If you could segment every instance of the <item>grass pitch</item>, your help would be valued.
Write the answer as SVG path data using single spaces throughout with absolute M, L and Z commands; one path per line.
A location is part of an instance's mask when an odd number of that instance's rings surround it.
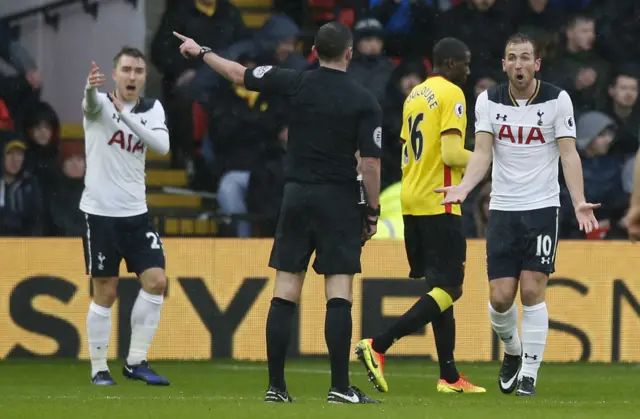
M 475 419 L 492 418 L 626 418 L 637 417 L 640 407 L 640 367 L 633 365 L 573 364 L 569 365 L 544 364 L 539 375 L 538 395 L 532 399 L 502 395 L 497 386 L 498 364 L 459 364 L 459 368 L 472 382 L 487 387 L 487 394 L 440 394 L 435 391 L 438 370 L 437 363 L 389 359 L 386 366 L 386 374 L 390 388 L 390 393 L 378 393 L 368 382 L 360 363 L 352 363 L 352 383 L 383 403 L 379 405 L 330 405 L 325 401 L 330 382 L 328 360 L 293 360 L 287 366 L 287 383 L 296 403 L 286 405 L 265 404 L 262 400 L 267 382 L 266 364 L 262 363 L 214 361 L 210 362 L 153 362 L 152 367 L 172 380 L 170 387 L 151 387 L 139 382 L 126 381 L 121 374 L 122 362 L 110 362 L 110 368 L 119 385 L 107 388 L 89 385 L 89 363 L 65 361 L 0 361 L 0 419 L 43 418 L 49 419 L 134 418 L 208 419 L 263 418 L 351 418 L 365 415 L 367 419 L 386 418 L 468 418 Z

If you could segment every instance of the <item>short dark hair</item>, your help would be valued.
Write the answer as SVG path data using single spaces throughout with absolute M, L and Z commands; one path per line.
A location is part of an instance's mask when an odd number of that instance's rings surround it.
M 353 46 L 353 37 L 349 28 L 345 25 L 336 21 L 332 21 L 321 26 L 316 35 L 315 40 L 315 47 L 319 58 L 323 60 L 332 61 L 339 60 L 346 50 Z
M 571 16 L 568 22 L 567 28 L 573 28 L 578 22 L 585 21 L 591 21 L 595 22 L 596 19 L 589 13 L 587 12 L 581 11 L 576 13 Z
M 509 45 L 514 44 L 524 44 L 529 43 L 533 46 L 534 58 L 538 58 L 539 51 L 537 42 L 530 36 L 528 34 L 519 32 L 513 35 L 508 38 L 505 44 L 505 56 L 506 54 L 506 49 Z
M 635 65 L 626 63 L 624 63 L 618 66 L 612 73 L 610 84 L 611 87 L 615 87 L 617 85 L 619 77 L 625 77 L 634 79 L 640 82 L 640 73 Z
M 124 46 L 119 51 L 114 58 L 114 67 L 116 67 L 119 61 L 122 56 L 129 56 L 135 58 L 139 58 L 143 60 L 146 65 L 146 57 L 142 51 L 134 47 Z
M 447 37 L 449 38 L 444 38 L 437 42 L 435 46 L 434 45 L 433 56 L 434 66 L 439 67 L 444 66 L 446 61 L 451 59 L 453 60 L 460 61 L 465 59 L 467 53 L 471 51 L 465 43 L 458 39 Z

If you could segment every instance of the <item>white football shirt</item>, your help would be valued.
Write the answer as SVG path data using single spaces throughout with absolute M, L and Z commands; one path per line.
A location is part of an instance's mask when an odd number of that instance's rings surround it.
M 494 136 L 493 149 L 492 189 L 489 209 L 507 211 L 519 211 L 560 206 L 558 177 L 559 173 L 559 150 L 557 140 L 564 138 L 575 138 L 576 135 L 572 101 L 566 91 L 545 82 L 537 81 L 536 91 L 529 101 L 516 101 L 509 92 L 508 84 L 503 84 L 482 93 L 477 99 L 475 111 L 476 120 L 475 127 L 476 132 L 488 132 Z
M 97 112 L 93 114 L 84 113 L 83 123 L 85 135 L 85 148 L 87 167 L 84 181 L 85 185 L 79 208 L 86 213 L 100 216 L 123 217 L 139 215 L 147 212 L 145 175 L 145 163 L 147 147 L 143 142 L 122 119 L 111 101 L 105 93 L 97 93 Z M 165 123 L 165 112 L 160 102 L 154 99 L 140 98 L 137 104 L 123 104 L 126 112 L 130 112 L 131 118 L 136 119 L 145 127 L 154 130 L 158 129 L 167 130 Z

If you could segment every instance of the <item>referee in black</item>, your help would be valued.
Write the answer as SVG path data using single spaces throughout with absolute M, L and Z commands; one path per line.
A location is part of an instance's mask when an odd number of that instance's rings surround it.
M 266 331 L 269 383 L 265 402 L 292 402 L 284 377 L 284 366 L 291 333 L 293 319 L 301 293 L 305 275 L 312 253 L 317 252 L 313 267 L 317 273 L 325 276 L 326 298 L 325 338 L 330 358 L 332 380 L 327 401 L 335 403 L 379 403 L 364 394 L 349 382 L 349 361 L 352 331 L 352 284 L 354 274 L 361 272 L 361 245 L 375 234 L 379 214 L 380 170 L 382 111 L 375 98 L 347 75 L 346 70 L 352 56 L 352 36 L 349 28 L 339 22 L 329 22 L 317 31 L 314 48 L 320 60 L 320 68 L 303 72 L 266 66 L 248 69 L 237 63 L 224 59 L 192 40 L 174 32 L 181 41 L 180 51 L 186 57 L 200 57 L 217 72 L 232 82 L 249 90 L 287 96 L 290 106 L 288 148 L 285 165 L 286 185 L 269 266 L 277 270 L 274 292 L 267 320 Z M 366 197 L 363 204 L 357 178 L 358 171 L 362 176 Z

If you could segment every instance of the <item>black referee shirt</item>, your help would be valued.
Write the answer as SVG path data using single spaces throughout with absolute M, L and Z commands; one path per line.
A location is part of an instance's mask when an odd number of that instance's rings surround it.
M 247 69 L 244 76 L 245 87 L 251 91 L 278 94 L 288 97 L 290 107 L 287 155 L 285 161 L 285 174 L 287 182 L 318 184 L 344 184 L 353 183 L 357 177 L 355 153 L 359 149 L 361 157 L 380 158 L 382 142 L 382 110 L 373 95 L 363 87 L 354 82 L 347 73 L 323 67 L 303 72 L 268 66 L 263 66 L 252 69 Z

